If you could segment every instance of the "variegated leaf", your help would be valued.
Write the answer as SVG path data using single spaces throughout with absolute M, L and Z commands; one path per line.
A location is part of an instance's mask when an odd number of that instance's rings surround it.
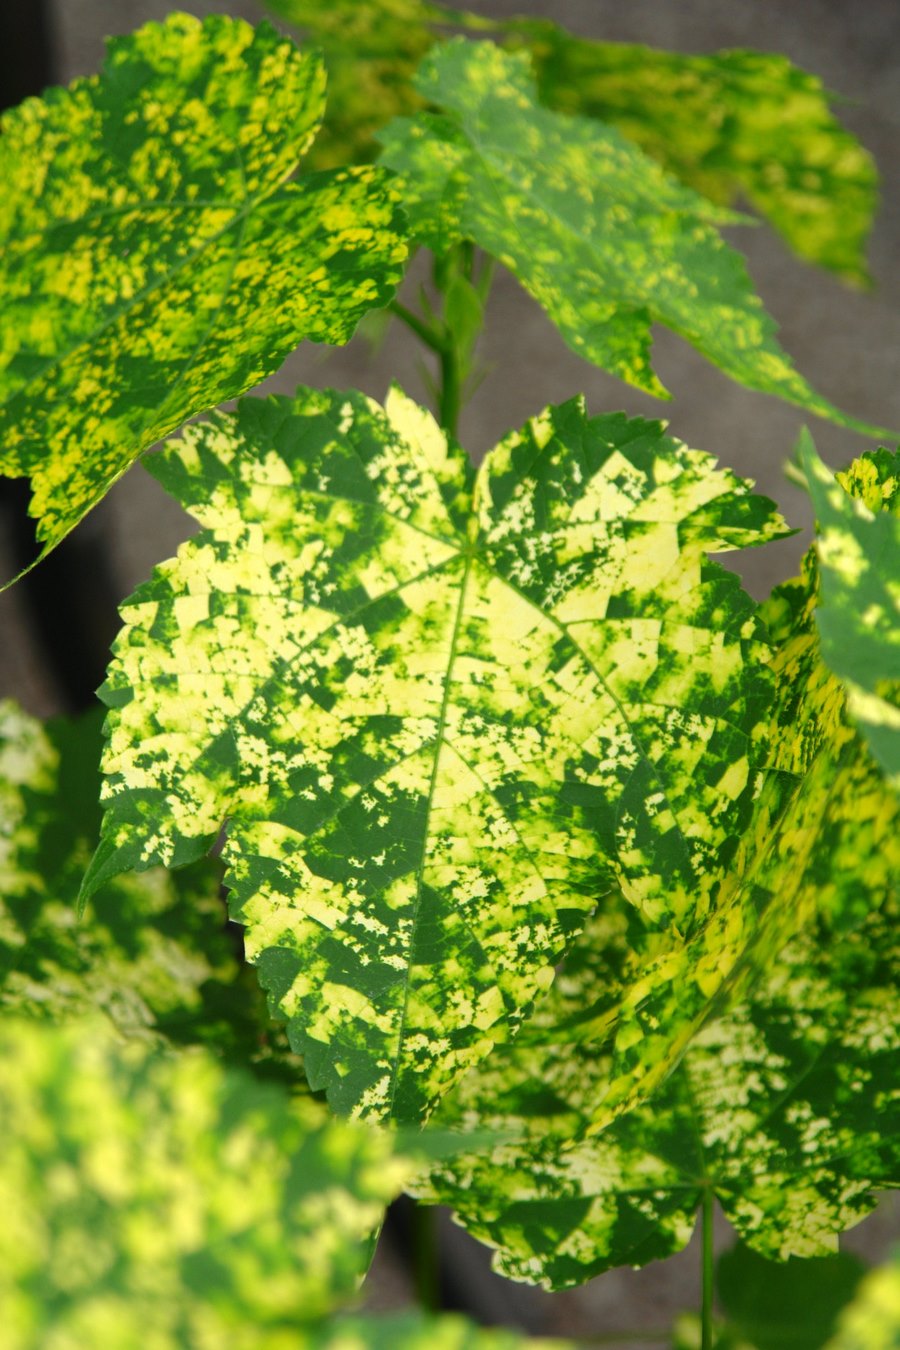
M 353 1293 L 368 1263 L 382 1211 L 428 1154 L 424 1137 L 410 1157 L 388 1132 L 330 1118 L 322 1106 L 307 1098 L 291 1099 L 283 1087 L 228 1069 L 200 1048 L 166 1056 L 139 1042 L 119 1043 L 105 1022 L 72 1023 L 64 1028 L 6 1017 L 0 1023 L 0 1190 L 4 1219 L 0 1232 L 0 1288 L 4 1350 L 32 1350 L 36 1345 L 168 1350 L 215 1345 L 244 1350 L 303 1345 L 303 1331 Z
M 177 1043 L 203 1042 L 227 1058 L 302 1080 L 302 1072 L 288 1051 L 281 1028 L 270 1023 L 255 980 L 239 966 L 235 944 L 225 930 L 225 908 L 219 896 L 219 869 L 206 861 L 174 874 L 159 868 L 113 880 L 96 894 L 89 918 L 79 924 L 75 906 L 79 885 L 100 829 L 99 790 L 100 716 L 91 714 L 74 723 L 61 719 L 42 725 L 9 700 L 0 704 L 0 1005 L 5 1015 L 26 1015 L 59 1022 L 100 1008 L 122 1034 Z
M 552 992 L 533 1028 L 466 1078 L 438 1112 L 442 1123 L 500 1130 L 524 1121 L 528 1138 L 444 1164 L 416 1188 L 420 1197 L 453 1205 L 459 1219 L 476 1236 L 497 1248 L 496 1262 L 502 1273 L 557 1288 L 582 1282 L 610 1267 L 659 1259 L 685 1245 L 704 1191 L 712 1190 L 748 1246 L 774 1259 L 835 1251 L 837 1235 L 871 1210 L 876 1187 L 900 1184 L 900 1099 L 894 1070 L 900 1050 L 900 951 L 897 904 L 893 901 L 850 931 L 837 932 L 825 921 L 791 943 L 748 1000 L 697 1034 L 680 1066 L 654 1097 L 618 1118 L 599 1135 L 586 1137 L 613 1070 L 609 1054 L 580 1038 L 587 1019 L 571 1015 L 573 1002 L 586 1009 L 621 960 L 622 923 L 607 912 L 581 938 L 581 957 L 563 977 L 559 1003 Z
M 654 929 L 692 933 L 705 922 L 712 878 L 750 817 L 772 685 L 754 607 L 733 575 L 705 559 L 705 552 L 759 543 L 785 532 L 772 506 L 708 457 L 664 436 L 660 425 L 618 415 L 589 419 L 580 400 L 549 409 L 492 450 L 477 474 L 426 413 L 394 390 L 384 411 L 362 395 L 300 390 L 294 400 L 244 401 L 237 412 L 194 427 L 149 462 L 152 471 L 205 528 L 131 598 L 103 697 L 110 707 L 104 834 L 85 887 L 130 867 L 183 863 L 204 853 L 227 818 L 232 912 L 311 1077 L 339 1109 L 417 1120 L 460 1073 L 515 1028 L 600 895 L 617 883 Z
M 778 396 L 831 419 L 871 432 L 816 394 L 794 368 L 774 337 L 776 326 L 753 291 L 741 256 L 725 244 L 715 226 L 736 218 L 676 181 L 616 130 L 582 117 L 564 116 L 538 106 L 526 54 L 506 54 L 495 45 L 456 38 L 428 55 L 415 81 L 421 95 L 444 111 L 397 119 L 380 133 L 384 162 L 402 176 L 414 234 L 440 252 L 456 239 L 468 237 L 511 269 L 533 297 L 542 304 L 574 351 L 649 393 L 667 395 L 649 364 L 651 326 L 658 321 L 683 337 L 728 375 L 750 388 Z
M 347 169 L 288 181 L 314 136 L 324 105 L 324 74 L 319 57 L 303 54 L 266 24 L 255 31 L 240 20 L 173 15 L 163 24 L 149 24 L 130 37 L 112 40 L 102 74 L 29 101 L 4 117 L 0 147 L 3 338 L 0 351 L 0 473 L 33 479 L 32 511 L 46 552 L 63 538 L 143 450 L 194 414 L 240 393 L 274 371 L 302 338 L 343 343 L 366 311 L 387 302 L 400 276 L 406 250 L 399 224 L 396 192 L 380 169 Z
M 820 604 L 816 614 L 824 660 L 843 682 L 851 712 L 892 785 L 900 790 L 900 454 L 881 450 L 854 463 L 852 491 L 846 489 L 819 458 L 807 432 L 799 452 L 816 513 L 818 528 L 816 546 L 820 575 Z
M 593 116 L 616 127 L 672 173 L 711 200 L 725 206 L 742 197 L 773 225 L 796 253 L 855 283 L 868 283 L 865 248 L 877 201 L 878 176 L 871 156 L 830 112 L 831 97 L 819 78 L 795 66 L 784 55 L 750 50 L 728 50 L 699 56 L 663 51 L 636 44 L 596 42 L 573 36 L 551 22 L 520 20 L 511 24 L 531 53 L 541 101 L 560 112 Z

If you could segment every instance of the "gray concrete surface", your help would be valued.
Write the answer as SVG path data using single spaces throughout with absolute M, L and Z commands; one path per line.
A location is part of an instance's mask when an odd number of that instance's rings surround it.
M 805 0 L 791 5 L 764 0 L 725 5 L 718 0 L 561 0 L 471 0 L 470 7 L 485 13 L 550 16 L 584 36 L 644 42 L 694 53 L 744 45 L 784 52 L 848 99 L 840 114 L 875 156 L 881 172 L 883 200 L 869 254 L 877 287 L 872 294 L 854 293 L 827 275 L 796 260 L 767 227 L 731 231 L 732 241 L 745 252 L 757 287 L 781 326 L 781 339 L 809 380 L 843 408 L 878 424 L 900 428 L 900 166 L 897 97 L 900 87 L 900 7 L 895 0 Z M 676 436 L 716 454 L 777 500 L 790 521 L 809 530 L 806 498 L 783 479 L 782 469 L 804 417 L 792 408 L 738 388 L 672 335 L 660 331 L 656 344 L 657 367 L 675 398 L 666 406 L 637 393 L 576 358 L 511 277 L 501 275 L 495 287 L 482 354 L 491 371 L 463 416 L 462 440 L 478 456 L 506 430 L 547 404 L 583 391 L 593 412 L 615 409 L 667 418 Z M 693 1246 L 682 1256 L 639 1272 L 617 1271 L 572 1294 L 551 1296 L 531 1291 L 502 1292 L 479 1274 L 486 1307 L 541 1332 L 596 1335 L 614 1327 L 631 1330 L 666 1325 L 676 1310 L 697 1305 L 698 1255 Z M 123 596 L 190 531 L 189 521 L 138 467 L 118 484 L 87 527 L 108 535 Z M 341 351 L 305 346 L 265 388 L 288 392 L 299 382 L 359 387 L 380 398 L 392 378 L 425 401 L 415 342 L 399 329 L 375 356 L 361 337 Z M 56 0 L 55 33 L 60 69 L 66 79 L 98 67 L 104 33 L 122 32 L 169 11 L 167 0 Z M 0 695 L 13 694 L 40 715 L 55 711 L 55 693 L 32 650 L 14 592 L 0 600 Z M 749 588 L 759 595 L 794 571 L 809 533 L 750 555 L 741 565 Z M 847 1241 L 876 1259 L 900 1232 L 897 1205 L 890 1205 Z M 867 446 L 862 438 L 815 420 L 811 427 L 825 457 L 837 465 Z M 408 1287 L 388 1254 L 381 1253 L 373 1302 L 388 1307 L 408 1297 Z M 256 20 L 264 11 L 251 1 L 181 0 L 180 7 L 201 15 L 223 9 Z M 485 1258 L 444 1234 L 461 1268 L 483 1270 Z

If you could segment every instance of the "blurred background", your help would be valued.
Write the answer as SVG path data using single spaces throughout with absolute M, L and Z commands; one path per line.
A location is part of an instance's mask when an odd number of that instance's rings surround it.
M 805 0 L 801 6 L 750 0 L 727 6 L 716 0 L 543 0 L 469 0 L 468 9 L 495 17 L 549 17 L 579 35 L 612 41 L 639 42 L 692 54 L 744 46 L 783 53 L 840 95 L 839 117 L 873 154 L 881 176 L 881 202 L 868 254 L 875 288 L 863 293 L 796 259 L 768 226 L 729 229 L 729 240 L 745 254 L 756 287 L 780 327 L 780 339 L 805 377 L 841 408 L 873 423 L 900 429 L 900 104 L 900 5 L 894 0 L 851 5 L 844 0 Z M 577 358 L 511 276 L 501 273 L 495 283 L 480 355 L 488 373 L 461 418 L 461 440 L 477 458 L 509 429 L 550 403 L 584 392 L 591 412 L 616 410 L 668 419 L 673 435 L 714 454 L 776 500 L 801 535 L 725 562 L 741 571 L 755 596 L 792 574 L 809 539 L 808 501 L 782 474 L 804 417 L 797 409 L 739 388 L 671 333 L 657 330 L 654 363 L 674 398 L 666 405 L 639 393 Z M 117 623 L 116 605 L 192 531 L 189 519 L 137 465 L 62 547 L 26 580 L 0 597 L 0 697 L 14 696 L 33 714 L 44 716 L 86 708 L 102 677 Z M 694 1246 L 662 1266 L 612 1273 L 571 1294 L 545 1295 L 489 1276 L 485 1254 L 443 1217 L 439 1223 L 444 1301 L 481 1317 L 549 1334 L 602 1335 L 607 1327 L 635 1333 L 668 1326 L 675 1311 L 698 1306 L 699 1255 Z M 107 34 L 124 33 L 177 7 L 201 16 L 222 10 L 255 22 L 268 15 L 261 4 L 246 0 L 3 0 L 0 10 L 0 105 L 9 106 L 47 86 L 97 71 Z M 425 403 L 418 342 L 395 322 L 379 351 L 361 334 L 342 350 L 303 345 L 263 389 L 288 393 L 299 383 L 359 388 L 380 399 L 392 378 Z M 411 1213 L 401 1209 L 394 1217 L 370 1283 L 373 1306 L 394 1306 L 411 1298 L 410 1250 L 416 1239 Z M 0 500 L 0 566 L 8 577 L 30 545 L 25 485 L 8 483 Z M 847 1246 L 878 1260 L 900 1232 L 900 1208 L 888 1205 L 846 1239 Z M 872 443 L 814 418 L 808 422 L 823 457 L 838 467 Z

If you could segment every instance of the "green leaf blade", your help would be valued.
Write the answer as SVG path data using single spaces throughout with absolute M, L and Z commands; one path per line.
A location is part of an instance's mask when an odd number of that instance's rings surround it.
M 149 462 L 157 476 L 206 527 L 125 606 L 126 624 L 103 697 L 113 707 L 105 762 L 107 814 L 94 876 L 200 856 L 227 817 L 232 912 L 247 928 L 247 947 L 312 1076 L 340 1109 L 418 1119 L 462 1071 L 510 1034 L 550 978 L 552 964 L 615 878 L 654 926 L 702 921 L 705 862 L 730 848 L 731 826 L 751 810 L 757 734 L 769 691 L 767 653 L 749 601 L 703 551 L 777 537 L 785 529 L 773 509 L 710 459 L 664 437 L 658 424 L 586 416 L 579 400 L 550 411 L 505 439 L 474 478 L 465 459 L 422 410 L 394 390 L 384 411 L 361 395 L 300 390 L 295 400 L 245 401 L 236 414 L 193 429 Z
M 416 80 L 421 95 L 447 112 L 396 121 L 379 134 L 385 162 L 403 177 L 415 235 L 438 250 L 464 234 L 508 266 L 548 313 L 574 351 L 647 392 L 666 396 L 650 364 L 650 330 L 659 321 L 686 339 L 727 374 L 752 389 L 776 395 L 827 418 L 862 429 L 809 388 L 775 340 L 775 325 L 752 290 L 741 256 L 724 243 L 714 226 L 735 218 L 678 183 L 612 127 L 548 111 L 537 104 L 526 56 L 458 38 L 441 45 L 425 59 Z
M 27 103 L 6 117 L 1 163 L 9 191 L 0 210 L 0 232 L 5 242 L 0 288 L 10 321 L 0 363 L 2 473 L 31 476 L 39 537 L 47 549 L 58 543 L 143 450 L 197 412 L 239 393 L 270 374 L 301 339 L 346 342 L 364 312 L 387 302 L 400 276 L 405 251 L 395 192 L 378 169 L 342 170 L 285 183 L 313 138 L 324 105 L 324 75 L 318 57 L 302 54 L 265 24 L 256 31 L 238 20 L 175 17 L 112 43 L 103 75 Z

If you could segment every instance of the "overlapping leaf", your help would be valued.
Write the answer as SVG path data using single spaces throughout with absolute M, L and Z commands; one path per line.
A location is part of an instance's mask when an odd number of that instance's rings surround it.
M 821 661 L 813 614 L 818 590 L 812 553 L 801 579 L 778 590 L 765 610 L 777 648 L 773 663 L 778 697 L 772 712 L 773 761 L 757 798 L 755 813 L 712 901 L 710 921 L 693 937 L 643 931 L 635 914 L 604 900 L 547 999 L 515 1046 L 465 1078 L 443 1114 L 471 1126 L 523 1116 L 531 1121 L 532 1143 L 442 1174 L 426 1193 L 454 1204 L 476 1233 L 499 1245 L 504 1270 L 553 1283 L 576 1282 L 607 1266 L 663 1256 L 686 1241 L 701 1190 L 712 1185 L 747 1242 L 767 1255 L 812 1254 L 868 1209 L 872 1185 L 897 1183 L 897 1096 L 892 1068 L 899 1045 L 897 910 L 900 869 L 900 806 L 860 737 L 848 723 L 842 686 Z M 867 455 L 844 476 L 850 492 L 873 494 L 886 460 Z M 741 990 L 753 996 L 725 1018 L 699 1030 L 721 1001 Z M 600 1126 L 605 1132 L 572 1148 L 571 1140 Z M 762 989 L 754 965 L 773 972 Z M 689 1045 L 683 1067 L 671 1073 Z
M 822 1257 L 772 1262 L 739 1243 L 719 1257 L 716 1267 L 715 1282 L 718 1301 L 728 1320 L 726 1346 L 745 1346 L 754 1350 L 823 1350 L 840 1313 L 852 1298 L 867 1268 L 857 1256 L 845 1251 Z
M 530 50 L 541 100 L 558 111 L 590 115 L 616 127 L 682 181 L 715 202 L 726 206 L 743 197 L 778 230 L 796 253 L 856 283 L 868 282 L 865 247 L 877 200 L 877 174 L 871 157 L 831 114 L 828 94 L 820 81 L 779 54 L 739 49 L 698 56 L 662 51 L 641 45 L 596 42 L 574 37 L 551 22 L 519 20 L 511 25 Z
M 373 133 L 393 117 L 418 111 L 422 101 L 412 85 L 416 67 L 448 24 L 474 34 L 490 29 L 505 46 L 524 46 L 531 56 L 541 102 L 557 111 L 589 115 L 616 128 L 684 182 L 720 206 L 745 197 L 800 255 L 860 284 L 869 280 L 864 251 L 877 200 L 877 175 L 870 156 L 834 117 L 822 82 L 780 55 L 739 49 L 694 57 L 637 45 L 584 40 L 547 20 L 488 20 L 464 10 L 413 0 L 267 0 L 271 9 L 298 25 L 325 51 L 329 74 L 329 100 L 324 129 L 311 153 L 316 164 L 359 162 L 374 155 Z
M 883 450 L 859 462 L 855 495 L 851 495 L 820 460 L 807 433 L 800 453 L 818 523 L 816 547 L 821 581 L 817 621 L 824 659 L 845 685 L 850 710 L 891 783 L 900 789 L 900 455 Z
M 538 106 L 526 56 L 458 38 L 440 46 L 424 62 L 415 81 L 421 94 L 444 112 L 397 119 L 380 133 L 384 162 L 402 176 L 414 234 L 440 252 L 458 237 L 469 238 L 508 266 L 549 315 L 574 351 L 649 393 L 666 395 L 650 364 L 650 327 L 658 321 L 683 337 L 732 378 L 846 424 L 861 427 L 816 394 L 795 370 L 775 339 L 775 324 L 752 289 L 742 258 L 724 242 L 714 225 L 735 218 L 679 183 L 616 130 L 581 117 L 564 116 Z
M 698 1033 L 678 1070 L 649 1102 L 620 1117 L 599 1136 L 572 1144 L 589 1126 L 612 1067 L 607 1056 L 544 1028 L 544 1044 L 533 1034 L 468 1076 L 440 1112 L 443 1121 L 500 1128 L 521 1117 L 531 1138 L 439 1169 L 418 1193 L 453 1206 L 471 1232 L 498 1248 L 497 1262 L 504 1273 L 558 1287 L 581 1282 L 609 1267 L 658 1259 L 680 1248 L 689 1237 L 703 1190 L 711 1188 L 748 1245 L 772 1258 L 816 1255 L 835 1248 L 837 1234 L 863 1217 L 874 1204 L 873 1188 L 900 1183 L 900 1100 L 894 1071 L 900 1049 L 900 955 L 895 904 L 873 912 L 859 928 L 837 935 L 825 924 L 786 948 L 769 982 L 748 1001 Z M 609 969 L 602 928 L 593 931 L 598 944 L 582 968 L 579 992 L 584 1002 Z
M 48 549 L 60 541 L 140 452 L 190 416 L 252 386 L 275 369 L 300 339 L 346 342 L 364 312 L 387 301 L 401 273 L 405 249 L 398 223 L 396 193 L 380 169 L 347 169 L 287 182 L 314 136 L 324 105 L 324 74 L 319 57 L 302 54 L 265 24 L 256 31 L 236 19 L 175 16 L 111 43 L 103 73 L 26 103 L 4 117 L 0 146 L 3 336 L 0 352 L 0 473 L 31 476 L 39 538 Z
M 219 897 L 218 867 L 205 862 L 171 875 L 159 869 L 115 879 L 97 893 L 90 914 L 79 924 L 74 901 L 100 827 L 98 764 L 101 746 L 100 716 L 41 724 L 8 701 L 0 704 L 0 1005 L 6 1014 L 16 1013 L 60 1022 L 92 1010 L 102 1009 L 121 1033 L 174 1042 L 204 1042 L 229 1058 L 297 1076 L 281 1030 L 268 1020 L 255 980 L 239 966 L 235 944 L 225 930 L 225 909 Z
M 558 1338 L 533 1340 L 519 1333 L 501 1328 L 483 1328 L 455 1315 L 427 1316 L 413 1311 L 383 1316 L 356 1317 L 343 1319 L 289 1350 L 570 1350 L 574 1350 L 576 1343 Z
M 384 411 L 361 395 L 300 390 L 294 400 L 243 401 L 237 413 L 197 426 L 149 462 L 155 475 L 205 528 L 130 599 L 103 698 L 111 705 L 103 840 L 87 888 L 128 867 L 182 863 L 204 852 L 227 817 L 232 914 L 245 925 L 247 947 L 316 1085 L 340 1108 L 417 1119 L 461 1072 L 507 1035 L 552 977 L 552 965 L 604 891 L 617 883 L 653 928 L 692 932 L 705 922 L 709 882 L 751 814 L 771 681 L 753 607 L 733 577 L 703 553 L 762 542 L 785 531 L 771 505 L 705 455 L 664 437 L 659 425 L 617 415 L 589 419 L 579 399 L 549 410 L 500 442 L 476 476 L 428 415 L 394 390 Z
M 324 1108 L 307 1098 L 291 1100 L 284 1088 L 229 1069 L 200 1049 L 164 1056 L 141 1042 L 118 1043 L 103 1021 L 60 1028 L 6 1017 L 0 1023 L 0 1190 L 5 1218 L 0 1233 L 0 1296 L 5 1350 L 31 1350 L 36 1345 L 116 1346 L 117 1350 L 169 1350 L 223 1344 L 242 1350 L 302 1344 L 301 1332 L 354 1291 L 366 1267 L 383 1210 L 428 1153 L 423 1142 L 416 1157 L 405 1156 L 389 1133 L 329 1118 Z

